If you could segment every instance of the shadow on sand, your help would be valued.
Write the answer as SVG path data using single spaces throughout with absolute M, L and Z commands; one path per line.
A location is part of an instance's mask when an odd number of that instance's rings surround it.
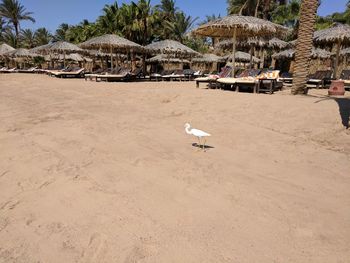
M 192 143 L 192 146 L 198 148 L 202 149 L 203 147 L 203 145 L 199 145 L 198 143 Z M 215 147 L 207 145 L 205 145 L 204 149 L 206 150 L 210 149 L 214 149 Z
M 350 125 L 350 98 L 344 98 L 334 97 L 324 96 L 321 100 L 314 102 L 317 103 L 327 100 L 333 100 L 337 103 L 339 108 L 339 112 L 342 122 L 343 126 L 347 129 L 349 129 Z

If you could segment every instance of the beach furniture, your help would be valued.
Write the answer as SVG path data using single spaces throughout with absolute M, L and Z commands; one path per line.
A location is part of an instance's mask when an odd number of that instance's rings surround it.
M 77 68 L 73 69 L 64 71 L 56 72 L 53 73 L 54 76 L 60 78 L 82 78 L 84 77 L 84 73 L 85 69 L 83 68 Z
M 199 88 L 199 83 L 208 83 L 210 87 L 211 86 L 215 86 L 213 84 L 217 82 L 217 80 L 221 78 L 225 78 L 231 75 L 232 69 L 232 68 L 227 66 L 222 69 L 222 71 L 217 75 L 218 74 L 212 75 L 210 75 L 206 77 L 200 77 L 195 79 L 196 83 L 196 87 Z
M 180 70 L 176 70 L 171 74 L 167 75 L 163 75 L 162 78 L 164 80 L 172 81 L 176 80 L 181 81 L 185 78 L 185 76 L 183 72 L 183 70 L 178 69 Z
M 99 75 L 96 77 L 96 81 L 103 81 L 110 82 L 121 81 L 125 80 L 130 76 L 131 70 L 126 68 L 123 68 L 119 70 L 118 69 L 117 73 L 113 72 L 109 74 L 103 74 Z
M 291 87 L 293 83 L 293 74 L 288 72 L 284 72 L 280 74 L 279 81 L 280 81 L 284 84 L 282 85 L 286 87 Z
M 157 81 L 162 80 L 162 77 L 168 75 L 170 75 L 174 73 L 174 70 L 163 70 L 162 72 L 158 73 L 157 72 L 153 73 L 150 74 L 150 80 L 154 80 L 153 79 Z
M 2 68 L 4 69 L 0 70 L 0 73 L 14 73 L 18 72 L 17 69 L 18 68 L 10 68 L 12 69 L 6 68 Z
M 306 88 L 310 89 L 311 88 L 317 88 L 317 89 L 326 87 L 326 84 L 330 82 L 332 77 L 332 71 L 330 70 L 319 70 L 321 71 L 316 71 L 315 73 L 310 75 L 306 85 Z

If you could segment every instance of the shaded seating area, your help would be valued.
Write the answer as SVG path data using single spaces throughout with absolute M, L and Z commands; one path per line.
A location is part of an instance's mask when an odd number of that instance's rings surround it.
M 340 80 L 344 81 L 344 85 L 345 89 L 350 90 L 350 70 L 346 69 L 348 70 L 342 70 L 341 74 L 340 75 Z

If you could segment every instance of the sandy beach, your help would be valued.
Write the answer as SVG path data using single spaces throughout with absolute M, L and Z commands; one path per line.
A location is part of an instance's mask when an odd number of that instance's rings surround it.
M 196 89 L 194 82 L 97 83 L 76 79 L 57 79 L 42 75 L 9 74 L 0 76 L 0 262 L 226 262 L 253 263 L 289 262 L 348 263 L 350 259 L 350 129 L 345 130 L 344 121 L 350 114 L 350 91 L 343 99 L 328 98 L 326 90 L 311 90 L 308 96 L 291 96 L 287 90 L 272 95 L 228 92 L 220 90 Z M 205 153 L 194 144 L 198 141 L 184 132 L 185 122 L 212 134 Z

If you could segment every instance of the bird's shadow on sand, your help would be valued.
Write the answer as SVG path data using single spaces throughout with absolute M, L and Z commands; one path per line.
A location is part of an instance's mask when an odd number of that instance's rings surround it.
M 203 147 L 204 146 L 197 143 L 192 143 L 192 145 L 193 147 L 202 149 Z M 204 148 L 206 150 L 210 149 L 214 149 L 215 147 L 209 145 L 205 145 Z

